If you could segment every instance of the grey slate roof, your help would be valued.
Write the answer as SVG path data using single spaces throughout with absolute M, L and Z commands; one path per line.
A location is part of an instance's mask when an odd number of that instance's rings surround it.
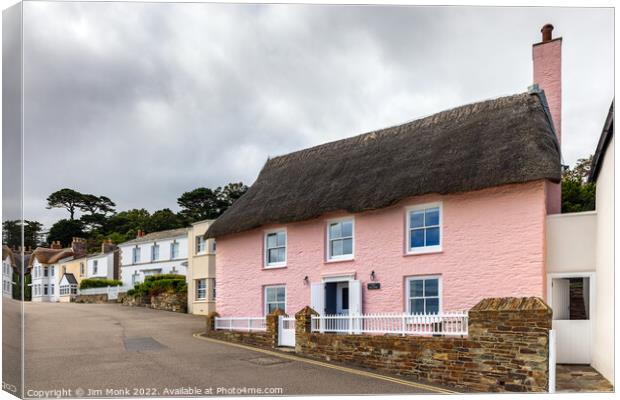
M 64 275 L 67 279 L 67 281 L 71 284 L 76 284 L 78 283 L 76 278 L 75 277 L 73 273 L 65 273 Z
M 406 198 L 431 193 L 443 194 L 468 191 L 507 184 L 541 180 L 559 181 L 561 177 L 561 159 L 560 150 L 543 94 L 538 92 L 519 94 L 471 104 L 445 111 L 419 120 L 302 150 L 268 160 L 251 188 L 209 227 L 206 237 L 218 237 L 254 229 L 267 224 L 280 224 L 316 218 L 328 212 L 345 211 L 352 213 L 388 207 Z
M 183 236 L 187 235 L 190 228 L 181 228 L 149 233 L 141 237 L 133 239 L 129 241 L 119 244 L 119 246 L 123 246 L 142 243 L 149 242 L 157 240 L 161 240 Z

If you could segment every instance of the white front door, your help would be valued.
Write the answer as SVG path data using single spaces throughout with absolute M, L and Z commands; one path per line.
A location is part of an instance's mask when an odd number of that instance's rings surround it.
M 591 364 L 592 316 L 591 309 L 592 281 L 590 276 L 579 276 L 571 275 L 566 277 L 560 276 L 550 277 L 551 287 L 550 305 L 553 311 L 552 328 L 556 331 L 557 363 L 562 364 Z

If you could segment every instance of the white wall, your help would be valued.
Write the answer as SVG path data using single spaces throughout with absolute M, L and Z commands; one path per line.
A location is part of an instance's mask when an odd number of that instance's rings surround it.
M 61 276 L 59 265 L 47 265 L 39 263 L 39 261 L 35 259 L 33 262 L 32 275 L 32 302 L 57 302 L 59 298 L 59 283 Z M 40 285 L 40 294 L 35 295 L 35 285 Z M 43 295 L 44 291 L 43 287 L 47 284 L 48 286 L 48 295 Z M 43 268 L 48 267 L 48 276 L 45 278 Z M 35 271 L 37 268 L 41 273 L 35 276 Z M 53 285 L 53 294 L 51 294 L 52 287 Z M 52 277 L 52 267 L 54 274 Z
M 86 278 L 100 278 L 113 279 L 113 272 L 114 265 L 113 258 L 114 252 L 108 253 L 90 257 L 87 259 L 86 270 Z M 97 273 L 95 273 L 95 261 L 97 261 Z
M 598 176 L 596 192 L 597 226 L 596 267 L 597 283 L 595 297 L 597 316 L 594 323 L 592 365 L 613 384 L 614 380 L 614 325 L 614 224 L 614 156 L 613 151 L 615 138 L 612 138 L 603 159 L 603 163 Z
M 596 269 L 595 257 L 597 238 L 597 212 L 582 212 L 578 213 L 556 214 L 547 216 L 547 273 L 584 272 L 590 272 Z
M 175 268 L 177 274 L 183 275 L 187 275 L 187 266 L 188 244 L 187 235 L 177 237 L 162 239 L 161 240 L 144 242 L 136 244 L 120 245 L 121 255 L 121 278 L 125 287 L 133 287 L 132 277 L 137 271 L 139 278 L 139 282 L 144 282 L 144 271 L 161 269 L 162 274 L 172 273 L 172 269 Z M 175 240 L 179 245 L 179 253 L 177 259 L 171 260 L 171 245 Z M 159 246 L 159 258 L 155 261 L 151 261 L 151 248 L 156 242 Z M 139 263 L 133 264 L 133 249 L 137 247 L 140 249 L 140 259 Z
M 2 261 L 2 279 L 3 283 L 2 292 L 5 297 L 11 298 L 12 296 L 13 276 L 12 278 L 13 270 L 10 256 L 6 256 L 8 257 Z

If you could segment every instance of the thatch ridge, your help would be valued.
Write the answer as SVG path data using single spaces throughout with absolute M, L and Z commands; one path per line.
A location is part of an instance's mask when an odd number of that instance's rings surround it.
M 403 124 L 328 143 L 269 159 L 262 169 L 256 181 L 245 194 L 209 227 L 206 237 L 215 237 L 241 232 L 269 224 L 279 224 L 313 219 L 330 212 L 343 211 L 354 213 L 387 207 L 407 198 L 432 193 L 445 194 L 482 189 L 488 187 L 547 179 L 557 183 L 561 176 L 560 149 L 551 121 L 546 114 L 543 97 L 537 93 L 522 93 L 459 107 Z

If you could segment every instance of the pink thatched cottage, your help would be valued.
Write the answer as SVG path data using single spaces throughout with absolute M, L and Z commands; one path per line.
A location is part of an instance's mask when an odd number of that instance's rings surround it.
M 250 190 L 209 227 L 206 236 L 217 240 L 216 270 L 217 284 L 216 309 L 223 316 L 265 315 L 277 307 L 292 315 L 308 304 L 320 313 L 332 314 L 390 312 L 432 313 L 468 309 L 484 297 L 521 296 L 546 296 L 545 239 L 547 214 L 561 211 L 559 185 L 561 174 L 560 133 L 561 87 L 560 83 L 561 39 L 551 39 L 551 25 L 543 27 L 543 41 L 533 46 L 534 86 L 527 92 L 463 106 L 408 123 L 313 147 L 268 160 Z

